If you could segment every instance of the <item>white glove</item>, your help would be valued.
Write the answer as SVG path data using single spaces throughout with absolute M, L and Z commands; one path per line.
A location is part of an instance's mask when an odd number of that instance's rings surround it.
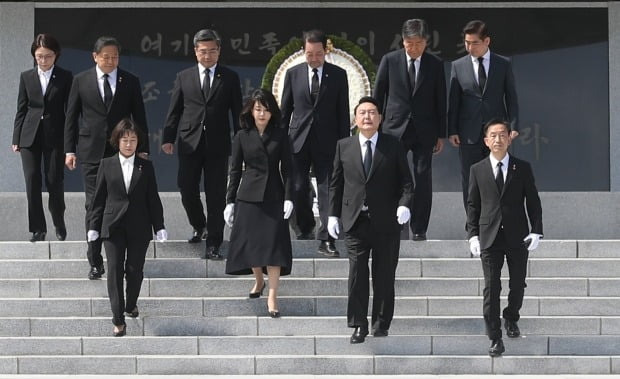
M 409 208 L 408 208 L 404 206 L 399 206 L 397 209 L 397 220 L 400 225 L 402 225 L 408 222 L 411 216 Z
M 286 220 L 290 218 L 292 212 L 294 207 L 292 201 L 288 200 L 285 200 L 284 203 L 283 209 L 284 215 L 284 219 Z
M 226 205 L 226 206 L 223 214 L 225 223 L 230 227 L 232 227 L 234 220 L 234 209 L 235 205 L 234 203 L 230 203 Z
M 160 242 L 166 241 L 168 238 L 168 234 L 166 230 L 167 229 L 160 229 L 160 230 L 156 232 L 156 240 Z
M 99 232 L 95 230 L 89 230 L 87 233 L 87 242 L 91 242 L 97 240 L 99 237 Z
M 532 233 L 531 233 L 523 240 L 527 245 L 528 243 L 527 249 L 528 251 L 532 251 L 536 249 L 538 247 L 541 236 L 540 234 Z
M 479 238 L 478 236 L 474 236 L 469 239 L 470 250 L 471 254 L 475 257 L 480 257 L 481 253 L 480 246 Z
M 339 227 L 339 218 L 334 216 L 329 216 L 328 219 L 328 225 L 327 227 L 329 235 L 335 239 L 338 239 L 338 236 L 340 232 Z

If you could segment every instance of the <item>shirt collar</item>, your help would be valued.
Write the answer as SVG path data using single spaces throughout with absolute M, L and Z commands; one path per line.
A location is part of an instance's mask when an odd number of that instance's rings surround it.
M 484 61 L 490 62 L 490 49 L 487 49 L 487 52 L 482 56 Z M 474 57 L 470 55 L 472 62 L 474 62 L 478 63 L 478 58 Z
M 502 168 L 506 168 L 508 167 L 509 159 L 509 155 L 507 152 L 505 156 L 501 161 L 502 163 Z M 499 161 L 491 154 L 489 156 L 491 163 L 493 169 L 495 169 Z
M 127 158 L 123 156 L 123 155 L 119 153 L 118 155 L 121 166 L 126 162 L 131 165 L 134 165 L 135 159 L 135 154 Z
M 116 78 L 118 70 L 118 67 L 108 74 L 110 82 L 114 83 L 116 82 Z M 98 79 L 102 79 L 104 74 L 105 74 L 97 65 L 96 67 L 97 77 Z
M 52 66 L 48 71 L 44 71 L 40 69 L 41 68 L 37 66 L 37 70 L 39 75 L 45 75 L 48 79 L 50 78 L 54 68 L 54 65 L 52 65 Z
M 405 55 L 408 63 L 417 61 L 420 62 L 421 62 L 421 56 L 417 57 L 419 58 L 414 59 L 409 56 L 405 50 Z
M 317 73 L 320 78 L 322 74 L 322 72 L 324 65 L 320 65 L 322 66 L 317 67 Z M 313 75 L 313 68 L 308 65 L 307 64 L 308 72 L 311 75 Z
M 198 68 L 200 73 L 203 74 L 204 74 L 204 72 L 207 68 L 200 63 L 198 63 Z M 214 65 L 209 68 L 210 72 L 214 73 L 216 69 L 217 65 L 217 63 L 214 64 Z
M 360 133 L 358 134 L 359 140 L 359 142 L 361 146 L 365 145 L 366 141 L 370 140 L 371 141 L 373 146 L 377 146 L 376 145 L 378 138 L 378 132 L 375 132 L 373 136 L 369 139 L 368 139 Z

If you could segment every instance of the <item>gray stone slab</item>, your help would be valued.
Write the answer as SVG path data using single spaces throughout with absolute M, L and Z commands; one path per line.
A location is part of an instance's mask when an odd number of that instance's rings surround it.
M 28 298 L 24 299 L 0 299 L 0 317 L 21 317 L 25 316 L 32 317 L 43 317 L 66 316 L 78 315 L 87 316 L 91 316 L 91 306 L 90 299 L 55 299 Z
M 338 278 L 304 278 L 286 277 L 281 279 L 280 285 L 278 291 L 278 295 L 289 296 L 346 296 L 348 292 L 348 280 L 346 277 Z
M 610 357 L 611 361 L 611 374 L 620 374 L 620 357 Z
M 49 241 L 49 257 L 52 259 L 86 259 L 87 245 L 86 241 Z M 153 242 L 151 241 L 147 249 L 146 258 L 154 258 L 154 251 Z M 102 252 L 104 259 L 106 258 L 105 253 L 105 247 Z
M 18 373 L 18 369 L 17 358 L 15 357 L 0 357 L 0 374 L 16 374 Z
M 539 277 L 587 277 L 620 277 L 620 260 L 609 258 L 587 258 L 567 259 L 569 258 L 557 259 L 552 258 L 544 259 L 534 259 L 530 258 L 529 262 L 530 268 L 530 276 Z
M 267 317 L 258 317 L 258 335 L 265 336 L 296 336 L 319 335 L 350 335 L 353 330 L 347 327 L 346 319 L 344 316 L 338 317 L 328 317 L 324 316 L 310 317 L 297 317 L 284 315 L 280 318 L 274 319 Z
M 428 315 L 433 316 L 444 316 L 448 315 L 465 316 L 481 315 L 482 311 L 483 298 L 481 296 L 471 297 L 449 297 L 428 297 Z M 538 298 L 525 297 L 523 301 L 523 306 L 520 312 L 522 316 L 526 315 L 530 316 L 535 315 L 539 315 L 538 304 Z M 501 304 L 502 310 L 507 304 L 507 298 L 501 297 Z
M 197 337 L 148 337 L 150 336 L 131 337 L 125 336 L 124 338 L 106 337 L 85 337 L 82 339 L 83 349 L 83 355 L 127 355 L 131 356 L 138 355 L 194 355 L 198 354 L 197 341 Z
M 561 296 L 565 297 L 580 296 L 588 296 L 588 278 L 538 278 L 528 277 L 526 280 L 527 287 L 524 292 L 528 296 Z M 502 295 L 507 296 L 509 291 L 509 282 L 507 277 L 502 280 Z M 479 295 L 482 295 L 484 287 L 484 279 L 480 279 L 480 291 Z
M 481 315 L 476 317 L 435 316 L 407 316 L 395 317 L 392 322 L 390 329 L 390 333 L 396 335 L 422 335 L 426 336 L 439 335 L 485 335 L 485 330 L 484 323 Z
M 339 316 L 346 315 L 347 311 L 347 303 L 348 299 L 345 295 L 338 297 L 316 297 L 316 315 L 321 316 Z M 427 299 L 424 297 L 397 297 L 395 301 L 395 315 L 428 315 Z M 369 297 L 369 304 L 368 315 L 372 313 L 373 296 Z
M 549 355 L 555 355 L 620 355 L 620 336 L 601 336 L 549 336 Z
M 163 243 L 155 243 L 155 258 L 203 258 L 205 251 L 205 243 L 187 243 L 187 241 L 167 241 Z M 222 245 L 222 251 L 227 246 L 228 242 L 224 242 Z
M 306 337 L 292 336 L 240 336 L 222 337 L 219 336 L 215 337 L 198 337 L 198 344 L 199 354 L 204 355 L 305 355 L 311 355 L 315 354 L 315 338 L 311 336 Z
M 137 305 L 139 307 L 140 317 L 153 316 L 203 316 L 203 301 L 199 298 L 163 298 L 139 297 Z M 110 302 L 108 298 L 102 298 L 92 299 L 92 311 L 94 316 L 105 316 L 110 314 Z
M 620 317 L 601 317 L 601 333 L 599 334 L 606 335 L 615 335 L 620 334 Z
M 111 312 L 109 317 L 84 317 L 34 318 L 30 319 L 31 336 L 112 336 L 113 328 Z M 138 336 L 143 335 L 143 331 L 142 320 L 136 319 L 126 318 L 127 330 L 127 335 L 132 336 Z
M 480 259 L 476 258 L 462 259 L 434 258 L 425 258 L 421 260 L 422 270 L 422 277 L 448 277 L 457 278 L 470 277 L 468 278 L 476 277 L 480 278 L 483 277 L 482 269 Z
M 319 258 L 324 257 L 318 253 L 319 241 L 315 240 L 297 240 L 293 239 L 291 242 L 293 251 L 293 258 Z M 337 251 L 338 250 L 341 257 L 348 257 L 347 250 L 343 240 L 336 240 L 335 242 Z
M 150 278 L 190 277 L 197 278 L 203 278 L 207 276 L 207 268 L 206 261 L 201 259 L 167 259 L 161 258 L 159 259 L 147 259 L 144 268 L 144 276 Z
M 80 374 L 119 375 L 136 374 L 136 359 L 133 357 L 123 357 L 115 356 L 111 357 L 75 356 L 27 356 L 18 358 L 20 374 Z
M 193 297 L 216 297 L 220 296 L 225 297 L 239 296 L 249 293 L 254 283 L 254 279 L 248 278 L 240 278 L 236 279 L 228 278 L 151 278 L 149 281 L 148 291 L 150 296 L 157 297 L 170 297 L 174 296 Z
M 273 375 L 293 372 L 298 375 L 366 375 L 373 374 L 373 358 L 369 356 L 306 356 L 302 357 L 294 356 L 256 356 L 256 374 L 261 375 Z
M 40 285 L 41 297 L 45 298 L 64 297 L 106 297 L 108 296 L 106 279 L 98 280 L 88 280 L 85 275 L 84 278 L 77 279 L 40 279 Z M 143 284 L 143 290 L 145 287 L 145 283 L 149 283 L 146 279 Z
M 315 277 L 327 277 L 331 278 L 336 277 L 340 277 L 344 278 L 348 277 L 349 267 L 349 263 L 348 259 L 315 259 L 314 263 L 315 265 Z M 419 277 L 421 272 L 420 269 L 420 260 L 413 258 L 401 258 L 399 261 L 396 272 L 396 277 Z M 369 268 L 371 264 L 371 259 L 369 262 Z M 294 267 L 296 262 L 292 263 Z
M 251 299 L 246 296 L 242 298 L 216 298 L 204 299 L 204 315 L 208 317 L 225 317 L 230 315 L 241 316 L 268 316 L 267 298 L 264 296 L 258 299 Z M 316 315 L 315 306 L 315 298 L 311 297 L 288 297 L 278 296 L 278 308 L 283 315 L 300 316 Z
M 490 342 L 487 336 L 475 335 L 470 336 L 432 336 L 432 355 L 487 355 Z M 548 336 L 527 336 L 518 338 L 503 338 L 506 349 L 505 355 L 548 355 Z
M 474 278 L 396 278 L 395 283 L 395 292 L 397 296 L 455 296 L 459 295 L 474 296 L 479 294 L 480 279 Z
M 0 279 L 0 297 L 39 297 L 39 279 Z
M 0 259 L 49 259 L 50 255 L 49 242 L 42 242 L 32 243 L 27 241 L 21 242 L 13 242 L 15 241 L 8 242 L 2 241 L 0 244 Z
M 601 334 L 601 321 L 600 317 L 588 317 L 584 316 L 580 317 L 560 316 L 562 317 L 544 316 L 538 316 L 534 317 L 525 317 L 520 319 L 519 324 L 521 334 L 525 336 L 530 335 L 564 335 L 568 334 L 579 335 L 596 335 Z
M 388 375 L 404 375 L 427 374 L 439 375 L 454 374 L 467 374 L 469 375 L 492 374 L 492 360 L 488 357 L 453 357 L 431 356 L 374 356 L 375 366 L 375 374 Z
M 137 374 L 146 375 L 197 375 L 201 374 L 218 375 L 249 375 L 254 374 L 254 358 L 250 356 L 222 356 L 205 356 L 183 357 L 157 357 L 139 356 L 136 358 L 137 364 Z
M 578 248 L 578 258 L 615 258 L 620 257 L 620 240 L 577 240 Z
M 512 357 L 508 356 L 497 359 L 493 359 L 493 374 L 500 374 L 539 375 L 550 375 L 567 374 L 574 375 L 579 374 L 583 375 L 602 374 L 610 374 L 610 357 L 560 357 L 556 356 L 536 357 Z
M 23 337 L 30 336 L 30 323 L 29 319 L 25 318 L 0 318 L 0 337 Z
M 6 337 L 0 339 L 0 355 L 78 355 L 82 354 L 81 350 L 82 346 L 80 337 Z
M 350 344 L 350 336 L 316 336 L 316 354 L 319 355 L 426 355 L 431 354 L 431 336 L 408 336 L 390 335 L 386 338 L 376 338 L 372 336 L 367 337 L 363 344 Z
M 292 264 L 291 273 L 290 275 L 293 277 L 314 277 L 314 268 L 313 259 L 303 259 L 295 259 Z M 226 260 L 206 260 L 207 264 L 207 277 L 212 278 L 226 278 L 237 277 L 239 276 L 226 275 L 225 272 Z
M 462 240 L 438 240 L 416 241 L 409 241 L 403 240 L 400 244 L 400 249 L 399 256 L 402 258 L 468 258 L 470 257 L 468 241 Z
M 0 260 L 0 278 L 11 278 L 16 279 L 20 278 L 24 279 L 47 278 L 65 278 L 86 277 L 89 267 L 86 260 L 46 260 Z
M 552 240 L 542 239 L 538 247 L 534 252 L 530 254 L 530 257 L 543 258 L 577 258 L 577 241 L 573 240 Z
M 588 296 L 618 296 L 620 293 L 620 278 L 588 278 L 589 290 Z
M 257 335 L 257 321 L 256 317 L 235 317 L 222 318 L 202 317 L 146 317 L 144 320 L 144 335 L 149 336 L 216 336 Z
M 540 314 L 544 316 L 610 316 L 619 315 L 620 303 L 620 298 L 614 297 L 582 297 L 560 298 L 549 298 L 545 297 L 540 299 Z

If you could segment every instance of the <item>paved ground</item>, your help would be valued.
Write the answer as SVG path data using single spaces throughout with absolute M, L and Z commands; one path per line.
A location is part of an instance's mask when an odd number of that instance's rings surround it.
M 263 375 L 168 375 L 61 375 L 0 375 L 0 379 L 58 379 L 63 378 L 106 379 L 184 379 L 261 379 L 270 378 L 283 379 L 287 378 L 302 379 L 386 379 L 388 378 L 401 379 L 493 379 L 501 378 L 506 379 L 534 379 L 543 377 L 546 379 L 603 379 L 620 378 L 620 375 L 367 375 Z

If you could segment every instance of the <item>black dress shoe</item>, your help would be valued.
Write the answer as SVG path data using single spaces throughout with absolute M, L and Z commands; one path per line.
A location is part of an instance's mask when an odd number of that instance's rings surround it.
M 520 331 L 516 321 L 512 321 L 507 319 L 504 319 L 504 323 L 506 331 L 507 336 L 510 338 L 516 338 L 520 336 Z
M 280 312 L 277 310 L 270 310 L 268 311 L 271 318 L 280 318 Z
M 56 236 L 59 241 L 65 241 L 65 240 L 67 236 L 67 232 L 65 227 L 56 227 Z
M 413 236 L 413 241 L 424 241 L 428 238 L 426 238 L 426 233 L 415 233 Z
M 29 241 L 31 242 L 44 241 L 45 241 L 46 236 L 46 232 L 34 232 L 32 235 L 32 236 Z
M 207 232 L 205 228 L 204 228 L 200 230 L 193 229 L 192 236 L 188 239 L 188 243 L 198 243 L 207 238 Z
M 297 240 L 313 240 L 315 239 L 315 235 L 314 232 L 307 232 L 303 233 L 303 232 L 297 235 Z
M 222 260 L 223 258 L 224 257 L 220 254 L 219 247 L 217 246 L 207 246 L 206 249 L 205 257 L 206 259 L 217 260 Z
M 101 279 L 102 275 L 106 272 L 103 265 L 100 266 L 91 266 L 91 268 L 88 275 L 88 279 L 92 280 Z
M 373 335 L 375 337 L 387 337 L 388 335 L 388 330 L 384 329 L 381 329 L 379 328 L 374 330 Z
M 503 342 L 501 338 L 493 340 L 492 341 L 488 351 L 490 357 L 497 357 L 502 355 L 503 352 L 505 352 L 505 348 Z
M 330 258 L 339 257 L 339 253 L 335 246 L 334 242 L 330 241 L 321 241 L 321 242 L 318 249 L 318 253 L 325 256 Z
M 115 328 L 113 331 L 113 336 L 116 337 L 121 337 L 126 335 L 126 329 L 127 329 L 126 325 L 117 325 L 119 326 L 115 326 Z M 122 330 L 121 328 L 122 326 Z
M 356 327 L 350 339 L 350 343 L 352 344 L 363 343 L 365 340 L 365 338 L 368 334 L 368 328 L 366 327 Z
M 137 306 L 131 311 L 128 311 L 126 312 L 127 316 L 131 317 L 132 318 L 137 318 L 139 315 L 139 310 Z
M 260 298 L 261 294 L 262 295 L 266 285 L 263 283 L 262 287 L 259 292 L 250 292 L 249 294 L 249 298 L 253 299 Z

